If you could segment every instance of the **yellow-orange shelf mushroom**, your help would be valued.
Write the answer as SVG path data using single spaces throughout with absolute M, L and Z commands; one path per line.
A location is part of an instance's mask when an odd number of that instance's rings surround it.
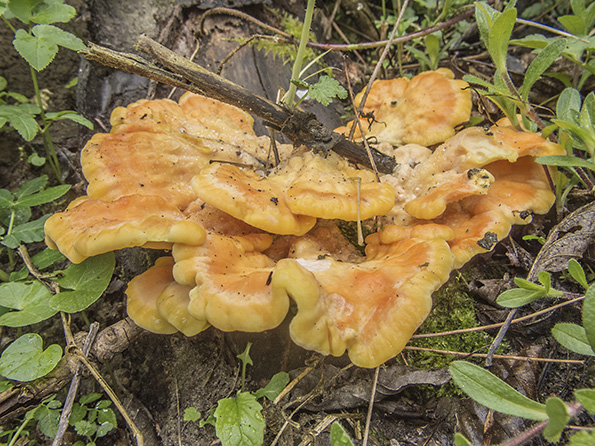
M 280 144 L 281 164 L 268 172 L 269 138 L 254 135 L 252 118 L 245 112 L 198 95 L 185 94 L 178 103 L 168 100 L 141 101 L 113 111 L 111 133 L 95 135 L 82 151 L 83 172 L 89 183 L 88 196 L 76 199 L 66 211 L 53 215 L 46 223 L 46 242 L 77 263 L 95 254 L 133 246 L 172 249 L 172 257 L 159 259 L 156 264 L 128 284 L 128 313 L 141 327 L 161 333 L 182 332 L 190 337 L 211 325 L 222 330 L 262 331 L 277 327 L 287 316 L 292 299 L 298 307 L 289 328 L 296 344 L 325 354 L 342 355 L 346 350 L 354 364 L 372 368 L 398 354 L 431 309 L 431 294 L 446 281 L 450 272 L 507 235 L 512 225 L 529 223 L 532 213 L 546 213 L 554 201 L 545 169 L 535 162 L 536 157 L 563 153 L 562 148 L 533 133 L 514 130 L 504 121 L 490 129 L 470 128 L 455 134 L 454 127 L 468 120 L 471 106 L 467 85 L 443 69 L 418 75 L 411 80 L 376 81 L 364 110 L 376 119 L 365 127 L 366 137 L 374 137 L 385 152 L 393 155 L 399 167 L 378 182 L 370 170 L 351 165 L 336 154 L 326 157 Z M 375 217 L 379 230 L 366 238 L 365 256 L 359 255 L 339 232 L 337 220 L 356 221 Z M 424 147 L 441 143 L 434 151 Z

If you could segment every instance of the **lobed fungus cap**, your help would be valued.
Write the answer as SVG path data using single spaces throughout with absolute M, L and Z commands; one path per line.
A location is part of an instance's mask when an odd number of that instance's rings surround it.
M 470 92 L 468 84 L 461 80 L 455 80 L 452 71 L 442 68 L 435 71 L 420 73 L 409 81 L 404 78 L 374 81 L 363 110 L 364 114 L 373 116 L 370 123 L 362 118 L 362 123 L 366 137 L 373 137 L 378 142 L 386 142 L 396 145 L 413 143 L 428 146 L 442 142 L 455 134 L 454 127 L 469 120 L 472 105 Z M 354 122 L 336 130 L 338 132 L 347 133 Z M 356 96 L 356 105 L 359 106 L 363 96 L 363 92 Z M 359 127 L 355 133 L 361 138 Z

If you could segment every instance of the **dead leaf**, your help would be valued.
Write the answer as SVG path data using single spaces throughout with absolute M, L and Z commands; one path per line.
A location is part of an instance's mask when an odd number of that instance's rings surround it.
M 592 242 L 595 237 L 595 201 L 585 205 L 573 212 L 560 222 L 551 232 L 546 242 L 539 253 L 528 276 L 528 280 L 533 281 L 537 278 L 538 273 L 542 271 L 557 272 L 562 271 L 567 269 L 569 260 L 575 258 L 581 258 L 584 252 Z

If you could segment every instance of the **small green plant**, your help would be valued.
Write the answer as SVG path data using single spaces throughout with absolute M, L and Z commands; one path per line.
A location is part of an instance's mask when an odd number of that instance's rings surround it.
M 491 57 L 496 69 L 493 84 L 476 76 L 468 75 L 463 78 L 468 82 L 485 88 L 479 91 L 492 101 L 499 108 L 515 127 L 520 127 L 520 123 L 517 117 L 519 111 L 525 119 L 524 124 L 528 127 L 535 128 L 537 123 L 542 124 L 529 101 L 529 93 L 534 84 L 538 81 L 543 74 L 562 53 L 566 47 L 566 41 L 562 39 L 555 39 L 547 44 L 534 59 L 527 69 L 521 87 L 517 89 L 510 77 L 507 66 L 507 57 L 510 40 L 517 17 L 517 11 L 514 7 L 514 2 L 509 3 L 503 12 L 499 12 L 484 2 L 475 3 L 476 11 L 476 19 L 481 38 L 485 45 Z
M 336 420 L 331 426 L 331 446 L 353 446 L 353 442 L 341 424 Z
M 262 413 L 262 407 L 258 400 L 265 397 L 271 401 L 275 399 L 287 385 L 289 381 L 289 375 L 283 371 L 274 375 L 266 386 L 253 392 L 244 391 L 246 369 L 248 365 L 254 365 L 249 352 L 252 343 L 248 343 L 244 352 L 238 356 L 242 363 L 241 375 L 242 379 L 241 387 L 236 396 L 219 400 L 216 408 L 210 411 L 208 418 L 200 423 L 201 427 L 207 424 L 215 426 L 217 436 L 223 446 L 243 445 L 248 446 L 259 446 L 263 444 L 265 423 Z M 184 421 L 198 421 L 202 415 L 194 407 L 188 407 L 184 413 Z
M 54 201 L 61 197 L 70 189 L 71 185 L 63 185 L 47 188 L 48 177 L 44 175 L 27 182 L 14 192 L 4 189 L 0 189 L 0 246 L 0 251 L 7 249 L 11 269 L 14 265 L 14 255 L 13 250 L 17 249 L 21 244 L 42 241 L 44 237 L 43 226 L 50 214 L 45 215 L 35 220 L 30 221 L 32 214 L 31 208 Z M 7 274 L 0 273 L 0 280 L 7 281 Z
M 111 431 L 117 427 L 117 421 L 116 416 L 111 407 L 111 401 L 102 399 L 100 393 L 93 393 L 80 398 L 78 403 L 74 403 L 68 424 L 72 425 L 79 436 L 86 437 L 86 441 L 79 440 L 72 446 L 94 446 L 97 439 L 105 436 Z
M 92 129 L 92 123 L 82 116 L 73 111 L 63 111 L 48 113 L 44 109 L 37 77 L 37 73 L 47 67 L 52 61 L 61 47 L 76 51 L 82 50 L 86 47 L 82 40 L 70 33 L 56 27 L 53 23 L 68 23 L 77 13 L 72 6 L 64 4 L 64 0 L 31 0 L 27 1 L 9 0 L 0 2 L 0 17 L 14 34 L 13 44 L 18 53 L 29 63 L 36 104 L 28 104 L 28 99 L 21 95 L 4 91 L 7 87 L 5 78 L 0 78 L 0 132 L 8 124 L 17 131 L 25 141 L 31 141 L 39 132 L 42 137 L 47 159 L 58 180 L 62 181 L 61 171 L 54 145 L 49 129 L 52 123 L 59 120 L 68 119 Z M 17 29 L 11 24 L 11 19 L 19 20 L 26 28 Z
M 544 404 L 526 397 L 497 377 L 479 366 L 463 361 L 454 361 L 449 368 L 454 381 L 466 394 L 479 403 L 495 411 L 540 422 L 538 426 L 531 430 L 533 437 L 541 433 L 548 442 L 559 442 L 562 433 L 572 419 L 585 410 L 592 415 L 595 414 L 595 389 L 582 389 L 574 391 L 575 401 L 566 403 L 557 397 L 548 397 Z M 583 326 L 571 323 L 557 323 L 552 330 L 552 334 L 557 341 L 569 350 L 582 355 L 595 356 L 595 284 L 588 285 L 585 272 L 578 262 L 572 260 L 569 265 L 569 274 L 586 290 L 582 313 Z M 584 444 L 591 444 L 595 438 L 594 429 L 571 435 L 568 444 L 578 446 Z M 542 276 L 540 289 L 520 288 L 533 298 L 535 293 L 543 297 L 548 296 L 550 278 Z M 455 442 L 456 446 L 464 446 L 472 444 L 463 436 L 456 433 Z M 514 299 L 520 306 L 523 299 Z

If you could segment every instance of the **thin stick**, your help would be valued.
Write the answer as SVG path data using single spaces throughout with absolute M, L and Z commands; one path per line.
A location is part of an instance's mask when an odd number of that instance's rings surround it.
M 486 357 L 485 366 L 489 368 L 492 364 L 492 359 L 496 351 L 499 347 L 507 332 L 515 315 L 516 315 L 517 310 L 516 308 L 511 310 L 507 316 L 496 337 L 491 344 Z
M 61 415 L 57 432 L 52 443 L 52 446 L 59 446 L 61 442 L 68 425 L 69 420 L 81 377 L 82 363 L 77 363 L 75 370 L 67 396 L 65 400 Z M 94 341 L 99 329 L 99 323 L 95 322 L 90 326 L 89 331 L 84 343 L 82 351 L 83 355 L 88 356 L 88 354 Z
M 529 361 L 558 363 L 571 364 L 584 364 L 584 361 L 576 360 L 569 360 L 544 358 L 524 356 L 506 355 L 501 355 L 495 354 L 491 356 L 496 359 Z M 417 351 L 421 351 L 458 356 L 487 358 L 490 355 L 486 354 L 472 352 L 472 353 L 452 351 L 434 349 L 410 346 L 406 346 L 403 350 Z
M 352 51 L 380 48 L 391 42 L 391 44 L 402 43 L 410 41 L 449 27 L 472 16 L 475 10 L 472 6 L 470 9 L 460 15 L 434 26 L 429 27 L 422 30 L 389 40 L 374 41 L 355 44 L 330 44 L 313 42 L 309 41 L 307 46 L 323 50 Z M 241 18 L 256 24 L 263 28 L 287 38 L 294 42 L 298 43 L 296 39 L 291 35 L 239 11 L 227 8 L 213 8 L 202 15 L 198 27 L 204 33 L 203 27 L 206 17 L 217 14 L 226 14 Z
M 377 387 L 379 372 L 380 367 L 378 366 L 375 370 L 372 388 L 368 409 L 365 426 L 362 446 L 367 446 L 369 435 L 372 414 L 375 396 L 376 391 Z
M 134 437 L 138 446 L 144 446 L 144 440 L 142 434 L 131 418 L 115 393 L 94 366 L 88 361 L 79 348 L 75 346 L 69 350 L 69 353 L 85 365 L 89 371 L 97 381 L 115 405 L 126 422 Z
M 412 336 L 410 340 L 453 335 L 488 330 L 502 327 L 505 322 L 465 329 L 455 330 L 443 332 L 426 334 L 420 334 Z M 522 317 L 512 320 L 511 324 L 518 323 L 541 315 L 555 310 L 568 305 L 576 303 L 584 299 L 584 295 L 570 300 Z

